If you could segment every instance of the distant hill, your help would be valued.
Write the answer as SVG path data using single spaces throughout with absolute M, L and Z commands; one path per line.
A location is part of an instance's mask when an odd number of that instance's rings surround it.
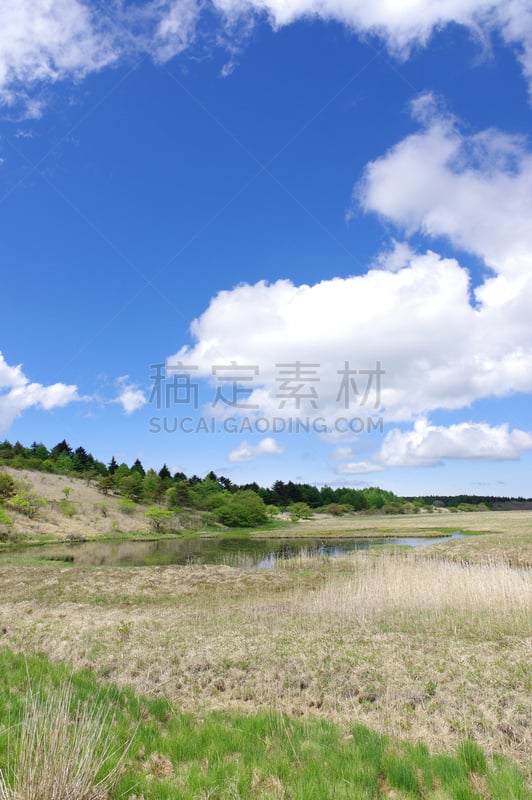
M 88 484 L 87 480 L 76 477 L 50 474 L 27 470 L 17 470 L 4 466 L 1 470 L 13 477 L 21 494 L 34 499 L 37 510 L 34 516 L 16 512 L 6 507 L 11 523 L 8 528 L 0 524 L 0 531 L 9 530 L 10 539 L 23 542 L 29 540 L 79 539 L 103 536 L 116 536 L 121 531 L 125 533 L 150 530 L 150 522 L 143 516 L 147 506 L 124 503 L 124 498 L 111 494 L 103 495 L 93 483 Z

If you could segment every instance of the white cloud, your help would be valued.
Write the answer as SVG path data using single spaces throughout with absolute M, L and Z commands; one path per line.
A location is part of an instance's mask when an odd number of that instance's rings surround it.
M 0 353 L 0 433 L 6 432 L 14 420 L 25 410 L 32 407 L 36 407 L 48 410 L 59 407 L 63 407 L 72 402 L 81 400 L 76 386 L 59 383 L 47 386 L 37 383 L 33 383 L 24 375 L 21 365 L 11 366 L 6 363 L 4 356 Z
M 394 0 L 273 0 L 159 0 L 138 4 L 109 3 L 105 8 L 88 0 L 3 0 L 0 33 L 0 104 L 7 106 L 24 106 L 26 117 L 39 117 L 45 102 L 39 91 L 48 84 L 67 79 L 76 80 L 98 69 L 145 52 L 156 61 L 166 61 L 194 45 L 203 37 L 227 49 L 230 58 L 222 72 L 229 75 L 234 65 L 234 57 L 258 15 L 265 17 L 276 28 L 310 17 L 339 21 L 358 34 L 379 36 L 395 56 L 405 59 L 413 47 L 426 45 L 433 32 L 453 23 L 466 26 L 475 37 L 487 43 L 492 32 L 497 31 L 520 59 L 525 76 L 532 81 L 532 10 L 527 0 Z M 203 14 L 209 14 L 209 26 L 199 26 Z
M 386 466 L 425 465 L 433 465 L 447 459 L 512 460 L 518 459 L 523 451 L 532 449 L 532 433 L 522 431 L 518 429 L 510 430 L 508 424 L 492 427 L 485 423 L 465 422 L 445 427 L 430 425 L 427 420 L 417 420 L 412 431 L 404 432 L 395 429 L 387 435 L 379 454 L 379 462 Z
M 0 27 L 0 102 L 11 107 L 22 99 L 27 108 L 27 116 L 39 117 L 41 108 L 40 102 L 28 94 L 33 86 L 69 78 L 77 79 L 112 62 L 116 56 L 113 50 L 110 34 L 99 21 L 88 5 L 76 0 L 2 0 L 2 23 Z
M 239 447 L 231 451 L 228 456 L 228 461 L 233 462 L 246 462 L 255 460 L 264 455 L 278 455 L 284 452 L 284 448 L 271 437 L 267 437 L 259 441 L 257 445 L 250 444 L 246 441 L 242 442 Z
M 363 474 L 369 474 L 382 471 L 384 467 L 377 463 L 369 461 L 348 461 L 337 466 L 335 470 L 336 474 L 340 475 Z
M 487 460 L 491 461 L 518 460 L 524 451 L 532 450 L 532 433 L 516 429 L 510 430 L 508 425 L 491 426 L 485 423 L 467 422 L 452 425 L 448 427 L 431 425 L 426 419 L 420 419 L 410 431 L 393 430 L 388 433 L 379 452 L 371 462 L 356 462 L 348 461 L 337 466 L 336 473 L 343 474 L 365 473 L 393 467 L 425 467 L 440 464 L 445 460 Z
M 332 460 L 343 460 L 350 459 L 354 457 L 353 449 L 349 446 L 344 446 L 340 445 L 335 447 L 331 455 Z
M 413 47 L 426 45 L 433 33 L 453 23 L 467 27 L 475 38 L 488 41 L 492 31 L 498 31 L 506 43 L 514 48 L 527 78 L 532 80 L 532 9 L 528 0 L 393 0 L 286 0 L 214 0 L 214 5 L 231 20 L 237 16 L 244 17 L 250 13 L 266 14 L 275 29 L 308 17 L 339 21 L 362 36 L 370 34 L 378 36 L 384 40 L 392 54 L 400 58 L 407 58 Z
M 130 415 L 144 406 L 147 402 L 144 392 L 135 385 L 129 382 L 128 376 L 121 376 L 117 381 L 120 387 L 120 392 L 117 398 L 110 402 L 120 404 L 127 415 Z
M 509 135 L 495 129 L 485 130 L 477 134 L 465 136 L 452 116 L 439 113 L 430 94 L 417 99 L 414 110 L 425 124 L 421 130 L 403 140 L 382 157 L 367 166 L 364 178 L 355 195 L 366 210 L 376 212 L 410 233 L 419 230 L 431 236 L 445 236 L 457 247 L 477 255 L 497 273 L 512 276 L 526 272 L 532 250 L 532 154 L 523 138 Z
M 419 98 L 415 109 L 424 126 L 367 167 L 358 195 L 368 211 L 376 212 L 409 234 L 420 230 L 431 236 L 447 236 L 455 246 L 477 255 L 487 264 L 484 280 L 472 291 L 469 273 L 456 259 L 444 258 L 431 251 L 416 255 L 405 242 L 395 242 L 366 274 L 297 286 L 286 280 L 241 285 L 218 294 L 191 327 L 195 344 L 181 349 L 173 359 L 198 366 L 200 374 L 210 378 L 212 365 L 232 362 L 260 367 L 251 401 L 257 403 L 262 414 L 286 417 L 311 413 L 331 421 L 341 416 L 380 414 L 374 390 L 364 407 L 359 405 L 368 381 L 359 373 L 353 376 L 359 393 L 350 397 L 349 409 L 344 408 L 341 384 L 344 361 L 354 370 L 372 370 L 379 361 L 384 369 L 380 402 L 386 422 L 411 421 L 436 409 L 463 409 L 480 398 L 532 391 L 532 327 L 529 320 L 532 303 L 532 155 L 523 140 L 492 130 L 466 136 L 460 134 L 455 120 L 438 112 L 431 97 Z M 280 364 L 299 362 L 316 365 L 314 388 L 318 401 L 316 409 L 307 401 L 298 408 L 293 400 L 280 407 Z M 367 464 L 348 457 L 349 471 L 366 471 Z
M 154 54 L 156 59 L 163 62 L 169 60 L 189 47 L 194 40 L 196 27 L 201 11 L 201 4 L 195 0 L 176 0 L 162 4 L 162 12 L 156 21 L 156 25 L 152 41 L 156 47 Z M 161 3 L 154 7 L 161 9 Z
M 408 266 L 413 259 L 415 254 L 408 243 L 393 240 L 390 249 L 381 252 L 374 261 L 371 267 L 375 269 L 381 269 L 396 272 Z
M 498 336 L 489 330 L 493 309 L 479 310 L 469 304 L 469 274 L 453 259 L 443 259 L 431 252 L 413 258 L 409 266 L 395 273 L 375 269 L 362 276 L 324 281 L 313 286 L 296 286 L 288 281 L 241 286 L 219 293 L 192 327 L 196 345 L 183 348 L 171 360 L 199 366 L 199 373 L 210 378 L 212 365 L 234 361 L 240 365 L 258 365 L 257 387 L 248 402 L 258 404 L 262 413 L 274 416 L 293 416 L 297 411 L 322 415 L 330 420 L 341 415 L 379 413 L 374 407 L 378 398 L 373 385 L 366 406 L 359 406 L 370 376 L 354 375 L 359 395 L 350 394 L 348 410 L 340 392 L 344 362 L 357 370 L 372 370 L 379 361 L 385 371 L 380 398 L 387 420 L 408 420 L 437 408 L 458 409 L 485 395 L 500 395 L 532 389 L 532 348 L 522 349 L 532 337 L 531 330 L 523 340 L 511 316 L 512 308 L 501 310 Z M 289 401 L 281 408 L 279 365 L 298 362 L 320 365 L 313 370 L 320 380 L 303 388 L 308 392 L 313 385 L 318 397 L 317 410 L 306 401 L 298 410 L 295 401 Z

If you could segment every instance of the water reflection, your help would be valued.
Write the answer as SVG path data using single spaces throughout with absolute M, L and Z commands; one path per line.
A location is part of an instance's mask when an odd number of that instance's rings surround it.
M 436 543 L 462 537 L 459 531 L 447 536 L 437 537 L 422 537 L 418 536 L 375 539 L 351 538 L 331 539 L 310 538 L 298 539 L 233 539 L 229 538 L 207 539 L 171 539 L 155 541 L 94 542 L 66 545 L 54 545 L 31 549 L 32 555 L 48 560 L 60 561 L 82 566 L 129 566 L 205 564 L 225 564 L 231 566 L 246 566 L 260 568 L 272 568 L 279 559 L 303 558 L 312 555 L 334 558 L 356 551 L 387 545 L 398 545 L 417 546 Z

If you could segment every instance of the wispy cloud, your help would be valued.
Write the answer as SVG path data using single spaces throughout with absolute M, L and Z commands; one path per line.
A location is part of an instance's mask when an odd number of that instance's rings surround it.
M 7 431 L 15 419 L 26 410 L 33 407 L 49 410 L 63 407 L 73 402 L 82 400 L 75 385 L 69 385 L 58 383 L 46 386 L 39 383 L 31 382 L 22 369 L 22 365 L 12 366 L 8 365 L 0 351 L 0 433 Z
M 120 404 L 127 415 L 131 415 L 136 411 L 141 409 L 147 402 L 144 392 L 135 384 L 130 381 L 128 375 L 120 377 L 117 381 L 120 389 L 118 396 L 110 402 Z
M 246 462 L 253 461 L 262 456 L 269 455 L 278 455 L 284 453 L 284 448 L 276 440 L 271 437 L 267 437 L 259 441 L 257 445 L 250 444 L 246 441 L 242 442 L 239 447 L 231 451 L 228 456 L 229 462 Z
M 229 59 L 221 74 L 229 75 L 242 42 L 246 41 L 256 19 L 268 19 L 274 29 L 311 17 L 338 21 L 360 36 L 379 36 L 396 58 L 407 58 L 412 48 L 426 45 L 434 31 L 453 23 L 465 26 L 478 38 L 479 31 L 487 42 L 495 30 L 508 45 L 514 48 L 528 80 L 532 80 L 532 10 L 527 0 L 463 0 L 459 2 L 436 3 L 431 0 L 389 2 L 385 0 L 352 0 L 348 3 L 338 0 L 215 0 L 208 4 L 195 0 L 154 0 L 141 4 L 110 3 L 106 6 L 82 0 L 34 0 L 30 3 L 17 0 L 3 0 L 0 34 L 0 103 L 9 107 L 24 107 L 26 117 L 37 117 L 42 114 L 44 102 L 40 92 L 43 86 L 63 80 L 77 80 L 90 73 L 145 53 L 157 62 L 165 62 L 194 46 L 202 39 L 228 51 Z M 209 25 L 200 25 L 203 15 L 209 15 Z

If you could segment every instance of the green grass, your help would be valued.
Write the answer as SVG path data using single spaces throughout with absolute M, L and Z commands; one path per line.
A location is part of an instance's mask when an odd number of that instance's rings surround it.
M 143 798 L 149 800 L 186 800 L 194 798 L 322 800 L 326 798 L 357 800 L 376 800 L 387 798 L 439 800 L 525 800 L 529 797 L 522 775 L 506 758 L 488 759 L 474 741 L 464 741 L 454 754 L 431 754 L 423 744 L 406 743 L 374 733 L 364 726 L 340 727 L 324 720 L 295 720 L 272 711 L 246 715 L 211 711 L 200 718 L 179 712 L 164 699 L 148 699 L 112 685 L 99 685 L 91 671 L 71 673 L 66 666 L 52 663 L 40 656 L 25 658 L 2 648 L 0 656 L 0 770 L 7 771 L 8 739 L 17 739 L 17 727 L 28 692 L 37 688 L 45 695 L 71 686 L 73 701 L 101 709 L 109 721 L 108 736 L 117 759 L 131 741 L 113 798 Z

